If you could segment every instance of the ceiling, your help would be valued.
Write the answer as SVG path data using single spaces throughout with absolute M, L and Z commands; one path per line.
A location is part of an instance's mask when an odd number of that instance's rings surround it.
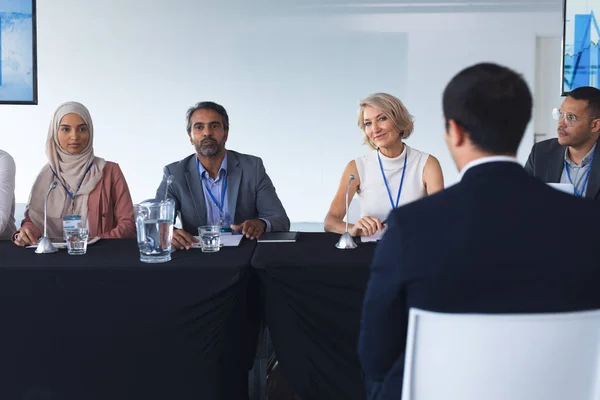
M 327 9 L 348 12 L 436 12 L 469 12 L 486 11 L 491 12 L 548 11 L 561 11 L 563 6 L 563 0 L 390 0 L 386 1 L 368 0 L 302 0 L 298 1 L 292 0 L 298 8 L 326 10 Z
M 277 12 L 292 13 L 344 14 L 385 13 L 417 13 L 495 12 L 562 12 L 563 0 L 254 0 L 250 1 L 244 0 L 221 0 L 217 3 L 206 0 L 211 6 L 225 9 L 231 12 L 239 11 L 260 14 Z
M 562 12 L 564 0 L 218 0 L 153 0 L 171 4 L 175 7 L 189 7 L 194 10 L 200 6 L 204 14 L 217 13 L 221 19 L 225 16 L 232 17 L 236 15 L 242 16 L 307 15 L 317 15 L 321 16 L 353 14 L 363 14 L 418 13 L 434 13 L 487 12 Z M 144 0 L 129 0 L 142 2 Z

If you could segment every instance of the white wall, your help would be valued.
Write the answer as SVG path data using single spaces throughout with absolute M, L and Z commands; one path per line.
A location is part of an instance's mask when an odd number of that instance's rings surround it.
M 374 91 L 386 91 L 401 97 L 417 120 L 415 134 L 407 143 L 440 158 L 448 185 L 455 182 L 457 175 L 443 143 L 441 94 L 447 81 L 462 68 L 477 61 L 497 61 L 522 71 L 533 89 L 536 35 L 557 36 L 561 33 L 560 10 L 545 13 L 417 14 L 329 16 L 269 14 L 269 8 L 231 14 L 188 0 L 141 2 L 58 0 L 38 2 L 39 106 L 0 106 L 1 147 L 11 153 L 18 164 L 16 202 L 26 202 L 31 184 L 45 161 L 44 146 L 48 123 L 57 104 L 69 100 L 79 100 L 90 108 L 96 129 L 95 154 L 120 163 L 130 186 L 134 201 L 152 196 L 161 178 L 162 166 L 192 153 L 185 131 L 184 113 L 188 107 L 199 100 L 214 100 L 224 105 L 230 114 L 231 126 L 228 148 L 261 156 L 292 221 L 322 221 L 346 163 L 366 151 L 356 124 L 356 109 L 359 99 Z M 519 156 L 523 162 L 533 141 L 531 129 L 526 137 Z
M 536 143 L 556 136 L 557 122 L 550 117 L 552 109 L 560 106 L 564 100 L 561 89 L 561 71 L 562 37 L 551 37 L 539 36 L 536 41 L 536 66 L 535 87 L 534 92 L 536 96 L 534 126 Z
M 405 102 L 410 111 L 416 116 L 415 134 L 407 141 L 410 145 L 433 154 L 440 160 L 447 186 L 456 183 L 458 174 L 442 139 L 444 131 L 441 103 L 441 96 L 446 85 L 453 75 L 465 67 L 478 62 L 489 61 L 506 65 L 522 73 L 533 91 L 536 71 L 536 36 L 560 36 L 562 31 L 560 10 L 556 12 L 532 13 L 485 13 L 380 15 L 349 17 L 346 24 L 359 26 L 366 31 L 409 31 L 408 72 L 408 84 Z M 533 124 L 530 124 L 518 153 L 519 160 L 524 164 L 533 143 Z M 556 89 L 547 91 L 555 99 L 560 82 L 556 80 Z

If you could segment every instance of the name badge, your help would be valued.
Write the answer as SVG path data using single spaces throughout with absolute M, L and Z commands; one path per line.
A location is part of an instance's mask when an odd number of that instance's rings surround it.
M 82 228 L 82 220 L 81 216 L 77 215 L 69 215 L 63 217 L 63 230 L 68 229 L 78 229 Z
M 233 224 L 233 220 L 228 212 L 224 212 L 226 213 L 221 213 L 221 218 L 219 222 L 219 224 L 221 227 L 220 231 L 223 233 L 232 232 L 231 228 L 229 227 Z

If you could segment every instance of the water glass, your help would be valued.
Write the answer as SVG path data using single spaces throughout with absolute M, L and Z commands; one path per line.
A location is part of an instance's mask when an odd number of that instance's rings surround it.
M 220 250 L 221 227 L 217 225 L 208 225 L 199 227 L 199 233 L 201 245 L 202 252 L 216 252 Z
M 65 238 L 67 249 L 69 255 L 81 255 L 86 254 L 88 238 L 89 234 L 88 229 L 84 228 L 74 228 L 72 229 L 65 229 Z

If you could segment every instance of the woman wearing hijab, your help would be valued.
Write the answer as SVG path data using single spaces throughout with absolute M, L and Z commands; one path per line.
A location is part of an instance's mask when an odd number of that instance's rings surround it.
M 46 145 L 46 154 L 49 161 L 42 169 L 34 183 L 21 227 L 13 236 L 13 242 L 20 246 L 36 244 L 42 234 L 44 221 L 44 203 L 47 192 L 52 182 L 56 180 L 59 184 L 49 195 L 47 210 L 47 226 L 48 236 L 54 240 L 63 240 L 63 217 L 74 216 L 80 219 L 83 227 L 87 225 L 90 237 L 111 238 L 132 238 L 136 236 L 132 201 L 128 186 L 122 172 L 117 164 L 95 156 L 93 150 L 93 124 L 88 110 L 81 103 L 68 102 L 59 106 L 55 112 L 50 125 Z

